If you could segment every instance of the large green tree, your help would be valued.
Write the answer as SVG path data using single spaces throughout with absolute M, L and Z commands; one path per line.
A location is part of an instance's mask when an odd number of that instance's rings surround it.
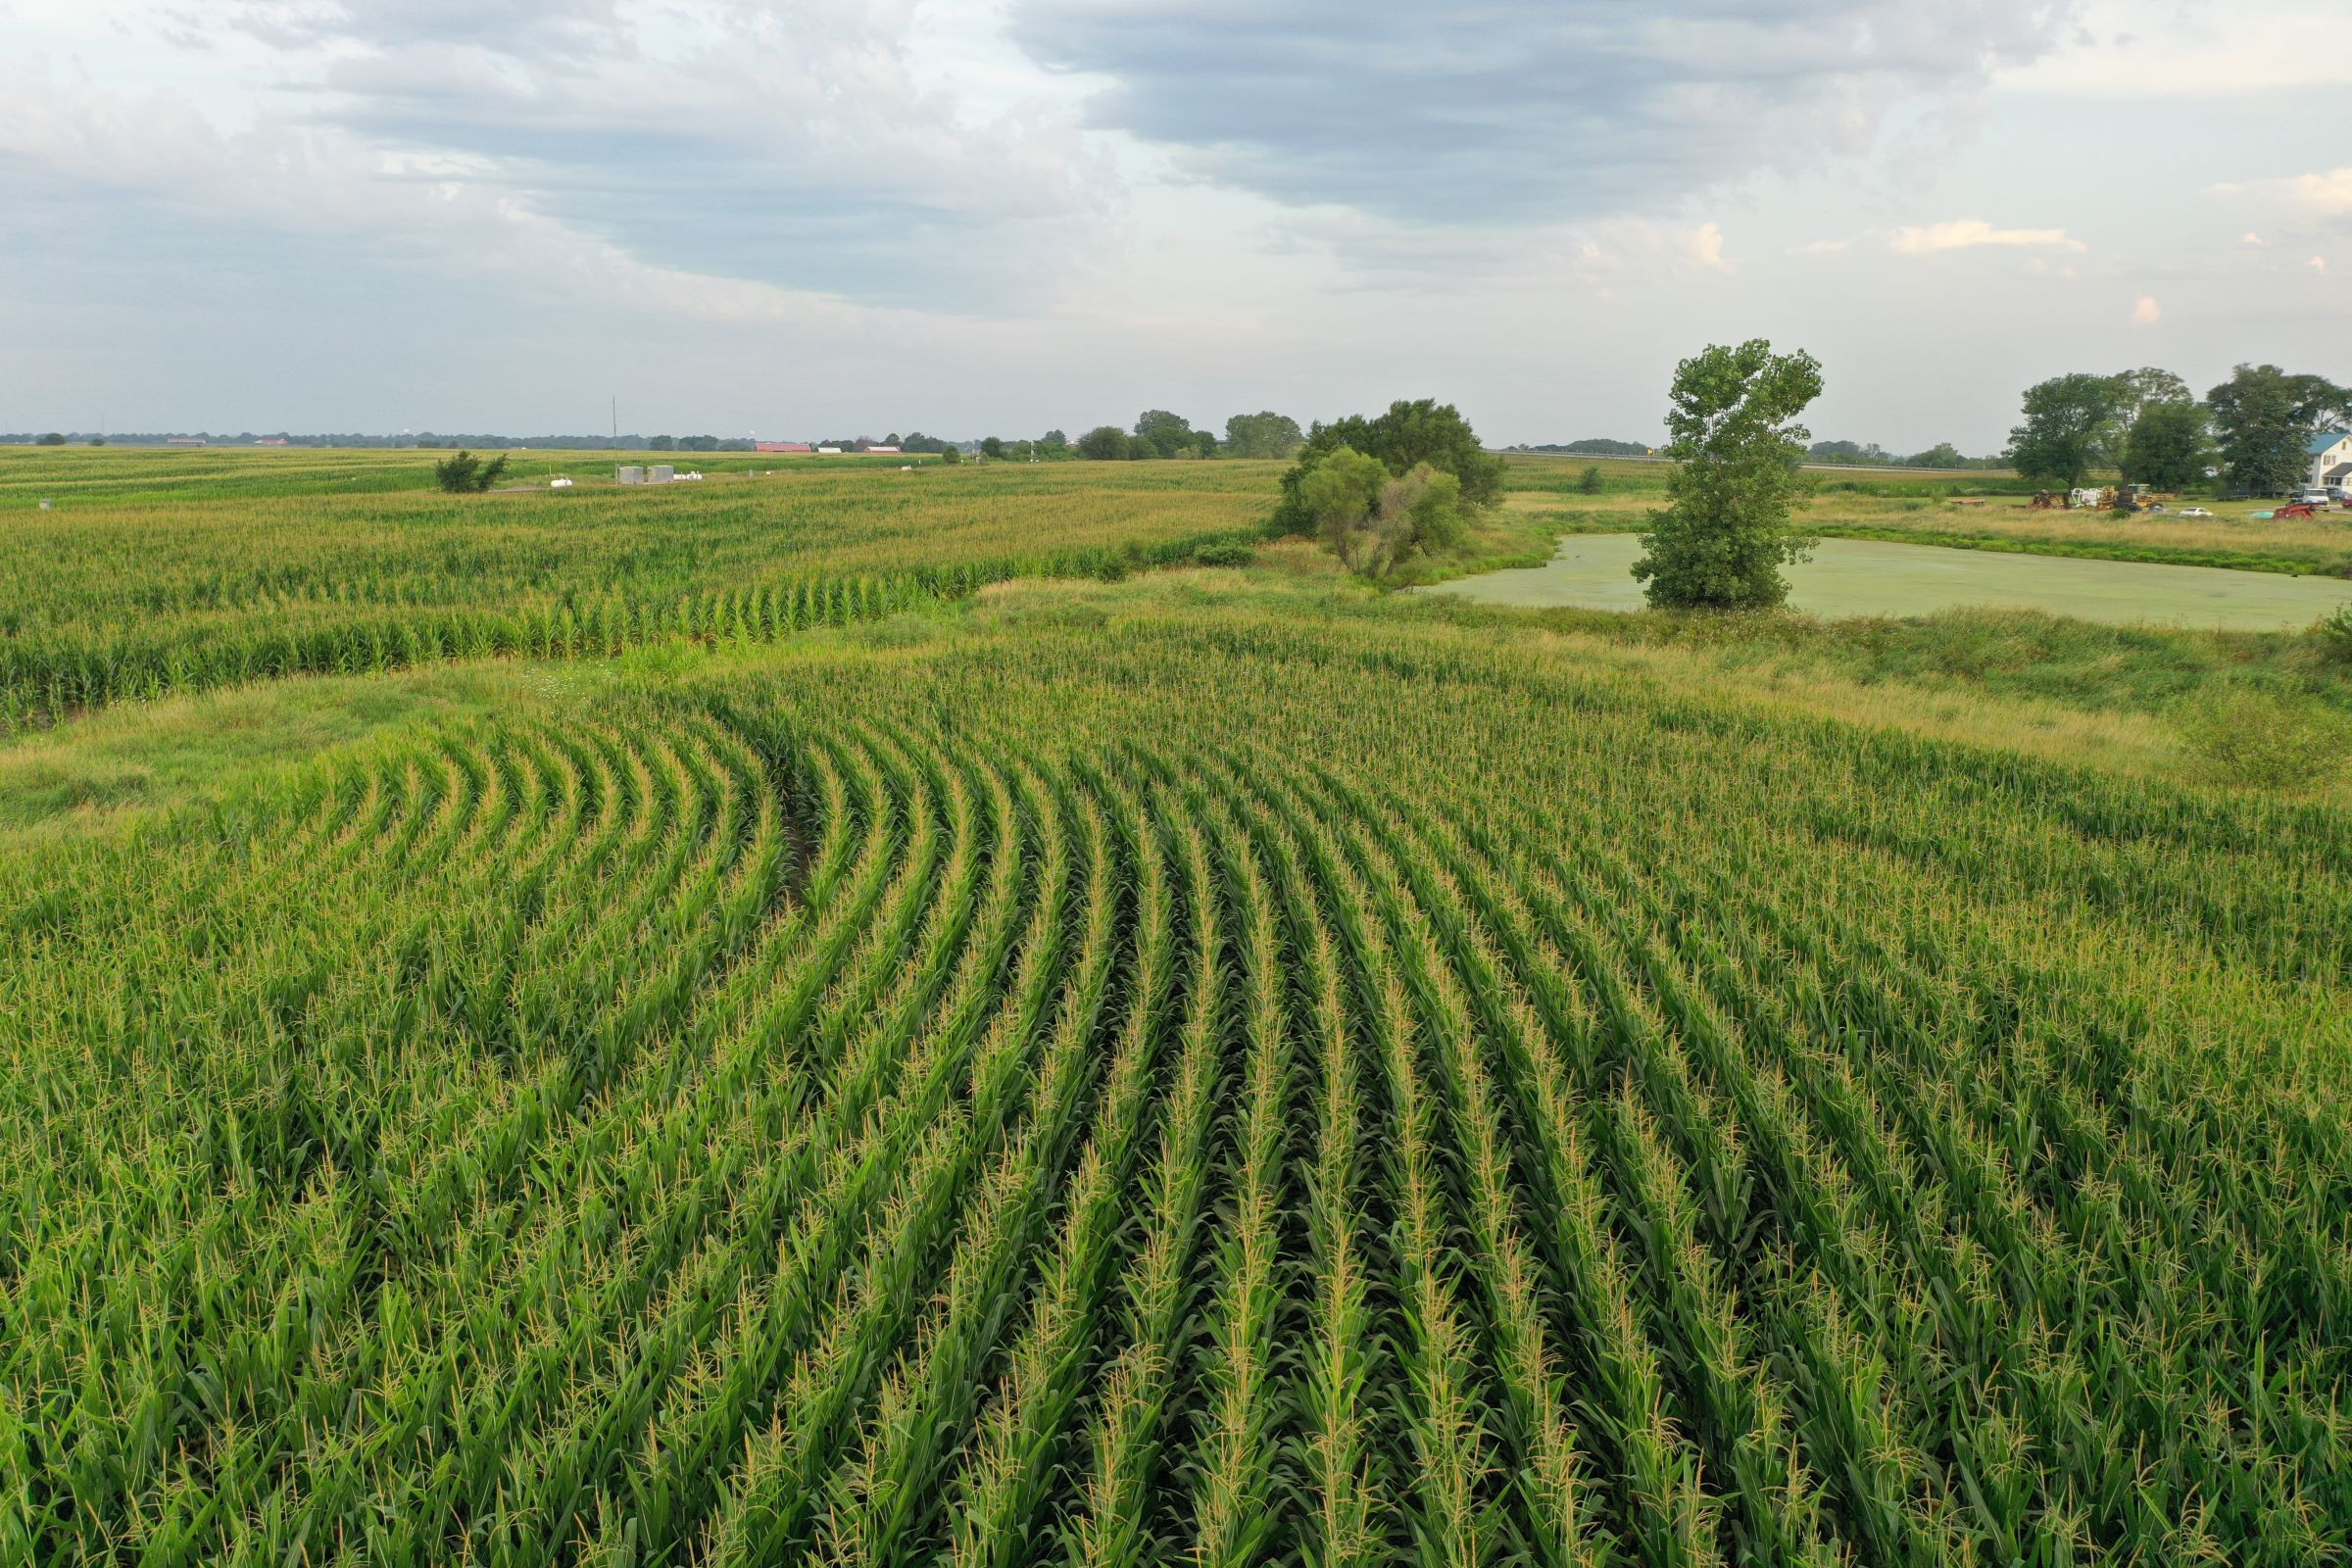
M 2290 374 L 2275 365 L 2240 365 L 2229 379 L 2207 394 L 2221 456 L 2231 482 L 2257 495 L 2284 493 L 2303 483 L 2306 473 L 2306 442 L 2325 423 L 2352 416 L 2352 393 L 2314 374 Z
M 2212 455 L 2209 412 L 2197 403 L 2183 398 L 2150 403 L 2140 409 L 2125 440 L 2119 467 L 2125 480 L 2171 492 L 2185 490 L 2201 481 Z
M 1653 515 L 1632 574 L 1645 582 L 1648 601 L 1659 608 L 1770 609 L 1785 603 L 1788 587 L 1779 567 L 1803 556 L 1810 542 L 1790 529 L 1791 507 L 1807 483 L 1799 468 L 1809 432 L 1795 420 L 1822 391 L 1821 366 L 1804 351 L 1776 356 L 1767 340 L 1755 339 L 1734 347 L 1716 345 L 1678 366 L 1671 389 L 1666 455 L 1676 463 L 1667 480 L 1669 506 Z
M 1099 461 L 1123 460 L 1133 457 L 1137 443 L 1128 433 L 1115 426 L 1102 425 L 1088 431 L 1077 440 L 1076 448 L 1082 458 Z
M 1478 510 L 1501 498 L 1503 460 L 1484 450 L 1471 426 L 1453 406 L 1426 399 L 1394 402 L 1386 413 L 1369 419 L 1356 415 L 1326 424 L 1319 421 L 1312 426 L 1294 466 L 1282 476 L 1283 495 L 1272 519 L 1277 532 L 1313 533 L 1316 520 L 1300 499 L 1299 488 L 1305 477 L 1341 447 L 1377 459 L 1393 476 L 1402 477 L 1423 464 L 1459 481 L 1459 506 Z
M 1196 436 L 1190 420 L 1166 410 L 1150 410 L 1139 416 L 1133 431 L 1139 457 L 1151 456 L 1169 458 L 1195 449 Z
M 1225 447 L 1229 455 L 1240 458 L 1264 459 L 1287 459 L 1303 444 L 1304 435 L 1297 421 L 1289 416 L 1267 411 L 1252 415 L 1236 415 L 1226 421 Z
M 2028 389 L 2022 399 L 2024 421 L 2012 429 L 2007 455 L 2022 478 L 2076 488 L 2096 468 L 2115 462 L 2133 394 L 2126 376 L 2074 372 L 2047 379 Z
M 2128 419 L 2135 420 L 2139 414 L 2151 406 L 2194 402 L 2194 396 L 2184 379 L 2176 373 L 2159 368 L 2146 367 L 2122 373 L 2118 378 L 2122 384 Z

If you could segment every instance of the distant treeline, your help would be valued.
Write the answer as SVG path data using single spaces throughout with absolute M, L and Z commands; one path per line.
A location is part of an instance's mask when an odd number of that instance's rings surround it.
M 1962 454 L 1950 442 L 1939 443 L 1925 451 L 1907 456 L 1889 452 L 1875 444 L 1840 440 L 1816 442 L 1807 449 L 1807 461 L 1816 464 L 1838 464 L 1874 466 L 1916 467 L 1930 469 L 1999 468 L 2010 466 L 2007 457 L 1971 458 Z
M 1876 444 L 1838 440 L 1812 443 L 1805 456 L 1810 464 L 1911 467 L 1927 469 L 1996 468 L 2008 466 L 2005 457 L 1968 458 L 1949 443 L 1940 443 L 1921 453 L 1906 456 L 1885 450 Z M 1589 438 L 1566 443 L 1521 444 L 1501 450 L 1536 455 L 1637 457 L 1651 455 L 1655 450 L 1641 443 L 1603 438 Z
M 1649 455 L 1652 449 L 1642 443 L 1597 438 L 1588 438 L 1567 443 L 1520 444 L 1502 450 L 1515 453 L 1554 455 L 1636 457 Z
M 753 451 L 756 443 L 747 438 L 623 434 L 513 436 L 425 432 L 395 435 L 349 433 L 217 433 L 200 431 L 158 433 L 84 432 L 0 433 L 0 444 L 80 444 L 96 442 L 132 447 L 194 443 L 226 447 L 265 444 L 304 448 L 532 450 L 662 450 L 716 452 Z

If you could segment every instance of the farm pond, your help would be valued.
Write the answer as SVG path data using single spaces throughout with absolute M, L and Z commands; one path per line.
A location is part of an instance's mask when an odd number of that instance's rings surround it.
M 1918 616 L 1960 608 L 2033 610 L 2101 621 L 2168 623 L 2214 629 L 2259 631 L 2302 628 L 2352 601 L 2352 581 L 2244 570 L 2004 553 L 1870 541 L 1826 539 L 1816 544 L 1810 560 L 1786 568 L 1791 587 L 1789 608 L 1820 616 Z M 1643 588 L 1630 573 L 1642 549 L 1635 533 L 1566 536 L 1553 560 L 1541 567 L 1504 569 L 1418 590 L 1514 606 L 1638 610 L 1644 607 Z

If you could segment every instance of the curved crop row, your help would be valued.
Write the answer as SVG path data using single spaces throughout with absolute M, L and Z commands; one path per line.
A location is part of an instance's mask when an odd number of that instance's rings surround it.
M 2352 1551 L 2352 1102 L 2346 995 L 2310 914 L 2343 906 L 2347 880 L 2202 799 L 2056 799 L 2061 783 L 1665 706 L 1511 658 L 1236 618 L 1105 643 L 1042 634 L 921 661 L 815 661 L 705 701 L 646 696 L 575 721 L 453 720 L 135 832 L 28 846 L 0 874 L 0 1559 L 59 1562 L 1288 1564 L 2319 1563 Z M 2148 832 L 2186 844 L 2215 813 L 2236 881 L 2185 860 L 2132 884 Z M 1837 790 L 1908 769 L 1921 815 L 1834 806 Z M 1405 662 L 1421 699 L 1409 714 L 1380 706 Z

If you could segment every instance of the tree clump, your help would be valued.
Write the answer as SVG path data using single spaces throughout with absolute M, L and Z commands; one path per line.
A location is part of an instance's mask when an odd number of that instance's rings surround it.
M 1189 455 L 1207 457 L 1215 455 L 1215 438 L 1213 432 L 1194 429 L 1188 418 L 1165 410 L 1150 410 L 1139 416 L 1134 428 L 1130 454 L 1137 459 L 1167 458 Z
M 1460 479 L 1423 461 L 1401 475 L 1393 475 L 1378 459 L 1344 446 L 1332 450 L 1299 483 L 1299 500 L 1313 517 L 1316 533 L 1350 571 L 1372 578 L 1384 578 L 1411 559 L 1452 548 L 1461 542 L 1467 530 Z
M 1126 431 L 1116 426 L 1105 424 L 1087 431 L 1074 443 L 1081 458 L 1093 461 L 1125 461 L 1133 456 L 1134 440 Z
M 1678 366 L 1672 388 L 1666 455 L 1676 463 L 1666 481 L 1670 505 L 1654 515 L 1632 574 L 1644 583 L 1652 607 L 1757 610 L 1781 607 L 1789 589 L 1779 566 L 1804 558 L 1811 541 L 1792 532 L 1789 522 L 1793 503 L 1807 486 L 1800 468 L 1809 432 L 1793 420 L 1822 392 L 1821 365 L 1804 351 L 1775 356 L 1768 341 L 1754 339 L 1736 347 L 1714 346 Z
M 1265 410 L 1255 415 L 1236 415 L 1227 419 L 1224 446 L 1230 456 L 1249 459 L 1288 459 L 1301 447 L 1305 439 L 1296 419 Z
M 2095 468 L 2112 465 L 2124 436 L 2130 392 L 2124 376 L 2073 371 L 2035 384 L 2023 394 L 2023 421 L 2012 429 L 2007 455 L 2022 478 L 2077 489 Z
M 1315 422 L 1293 466 L 1282 475 L 1282 496 L 1269 525 L 1276 534 L 1315 535 L 1324 532 L 1324 518 L 1307 500 L 1306 485 L 1310 477 L 1342 451 L 1374 461 L 1392 477 L 1402 478 L 1423 466 L 1452 478 L 1458 486 L 1457 511 L 1477 511 L 1501 499 L 1503 460 L 1485 451 L 1471 427 L 1454 407 L 1424 399 L 1394 402 L 1386 413 L 1374 417 L 1349 416 L 1329 424 Z
M 2210 411 L 2195 402 L 2182 399 L 2151 403 L 2141 410 L 2124 440 L 2118 464 L 2124 480 L 2166 492 L 2181 492 L 2202 481 L 2212 459 Z
M 2208 402 L 2221 455 L 2233 484 L 2253 495 L 2269 495 L 2289 492 L 2302 483 L 2308 459 L 2306 441 L 2325 426 L 2352 418 L 2352 391 L 2313 374 L 2293 374 L 2268 364 L 2236 366 L 2230 378 L 2208 391 Z
M 487 490 L 506 472 L 510 459 L 505 453 L 486 463 L 462 449 L 452 457 L 436 465 L 434 469 L 436 481 L 441 490 L 455 494 L 477 493 Z

